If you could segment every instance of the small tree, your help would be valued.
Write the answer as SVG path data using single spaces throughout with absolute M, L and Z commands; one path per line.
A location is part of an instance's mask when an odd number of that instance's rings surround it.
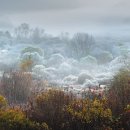
M 32 69 L 33 63 L 33 61 L 30 55 L 28 58 L 21 61 L 20 66 L 21 70 L 24 71 L 31 71 Z
M 20 67 L 22 71 L 31 71 L 33 66 L 42 62 L 42 59 L 44 55 L 43 49 L 42 51 L 40 48 L 31 47 L 27 47 L 23 49 L 21 53 L 21 56 Z

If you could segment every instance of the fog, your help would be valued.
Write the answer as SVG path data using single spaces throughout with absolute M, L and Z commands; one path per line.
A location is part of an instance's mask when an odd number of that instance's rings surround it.
M 130 50 L 130 40 L 129 36 L 130 32 L 130 20 L 129 7 L 130 3 L 129 0 L 117 0 L 113 1 L 111 0 L 107 1 L 103 0 L 54 0 L 53 1 L 49 0 L 21 0 L 23 1 L 13 0 L 8 1 L 6 0 L 0 0 L 0 64 L 0 76 L 3 72 L 13 70 L 29 72 L 32 74 L 34 79 L 41 80 L 47 80 L 51 84 L 62 87 L 65 86 L 74 86 L 75 89 L 83 89 L 91 86 L 93 87 L 102 84 L 104 85 L 109 84 L 113 77 L 120 69 L 125 68 L 129 68 Z
M 105 85 L 109 85 L 113 77 L 120 69 L 125 68 L 129 69 L 130 57 L 130 41 L 129 37 L 117 37 L 109 35 L 105 36 L 95 36 L 91 34 L 83 33 L 78 32 L 73 35 L 69 35 L 69 33 L 61 33 L 60 35 L 54 36 L 49 34 L 44 30 L 40 28 L 34 28 L 28 24 L 24 23 L 16 28 L 15 27 L 13 32 L 5 31 L 0 31 L 0 72 L 2 78 L 2 73 L 12 71 L 10 70 L 17 71 L 21 71 L 30 72 L 34 80 L 46 80 L 50 84 L 54 86 L 64 87 L 68 86 L 69 87 L 73 86 L 77 90 L 86 88 L 91 86 L 92 87 L 98 86 L 100 84 Z

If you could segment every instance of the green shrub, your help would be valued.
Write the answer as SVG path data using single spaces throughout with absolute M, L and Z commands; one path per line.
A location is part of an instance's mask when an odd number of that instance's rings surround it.
M 68 121 L 63 125 L 64 130 L 68 129 L 73 130 L 103 130 L 108 129 L 111 124 L 112 120 L 112 113 L 110 109 L 106 107 L 106 100 L 98 100 L 82 99 L 78 99 L 72 103 L 68 106 L 66 108 L 65 114 L 66 112 L 68 116 Z
M 49 130 L 48 126 L 45 123 L 41 124 L 33 122 L 26 118 L 25 114 L 21 111 L 17 109 L 16 110 L 14 109 L 9 109 L 5 110 L 1 110 L 0 113 L 0 129 L 3 130 Z
M 2 109 L 6 108 L 7 104 L 7 100 L 2 96 L 0 94 L 0 109 Z
M 7 102 L 5 98 L 2 96 L 0 96 L 0 130 L 49 130 L 48 126 L 47 124 L 42 122 L 41 124 L 39 123 L 33 122 L 27 118 L 26 117 L 25 113 L 20 109 L 15 107 L 16 108 L 12 108 L 14 109 L 7 107 L 9 108 L 5 107 L 7 108 L 4 107 L 7 106 Z

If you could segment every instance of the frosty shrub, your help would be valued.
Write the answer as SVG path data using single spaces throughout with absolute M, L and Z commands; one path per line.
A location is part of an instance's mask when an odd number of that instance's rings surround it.
M 80 66 L 83 68 L 95 68 L 97 65 L 97 59 L 94 57 L 89 55 L 80 59 Z
M 43 51 L 39 48 L 31 47 L 27 47 L 22 50 L 22 54 L 29 52 L 31 53 L 36 52 L 40 55 L 43 56 Z
M 104 64 L 108 63 L 113 60 L 113 56 L 110 52 L 106 51 L 104 51 L 102 52 L 96 56 L 98 60 L 99 65 L 100 64 Z

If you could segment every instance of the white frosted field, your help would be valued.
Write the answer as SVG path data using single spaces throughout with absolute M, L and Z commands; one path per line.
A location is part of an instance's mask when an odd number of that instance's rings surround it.
M 130 47 L 129 40 L 125 41 L 117 38 L 112 38 L 106 39 L 108 38 L 95 37 L 95 45 L 91 49 L 89 53 L 82 57 L 78 58 L 74 55 L 74 56 L 69 55 L 75 46 L 68 47 L 68 38 L 61 39 L 60 37 L 56 37 L 48 36 L 44 37 L 39 43 L 32 43 L 30 39 L 26 39 L 22 40 L 22 41 L 15 37 L 9 37 L 5 36 L 0 36 L 0 75 L 1 77 L 3 72 L 11 69 L 18 70 L 20 69 L 20 64 L 22 60 L 26 60 L 29 56 L 33 62 L 32 70 L 30 70 L 35 80 L 36 79 L 43 80 L 47 80 L 50 84 L 54 84 L 60 87 L 67 87 L 72 86 L 76 89 L 81 89 L 98 86 L 99 84 L 106 85 L 110 83 L 110 81 L 113 77 L 120 69 L 124 67 L 128 67 L 130 56 Z M 28 47 L 38 48 L 42 52 L 41 56 L 37 51 L 29 52 L 22 53 L 22 49 L 23 50 Z M 82 54 L 82 49 L 74 54 L 78 53 Z

